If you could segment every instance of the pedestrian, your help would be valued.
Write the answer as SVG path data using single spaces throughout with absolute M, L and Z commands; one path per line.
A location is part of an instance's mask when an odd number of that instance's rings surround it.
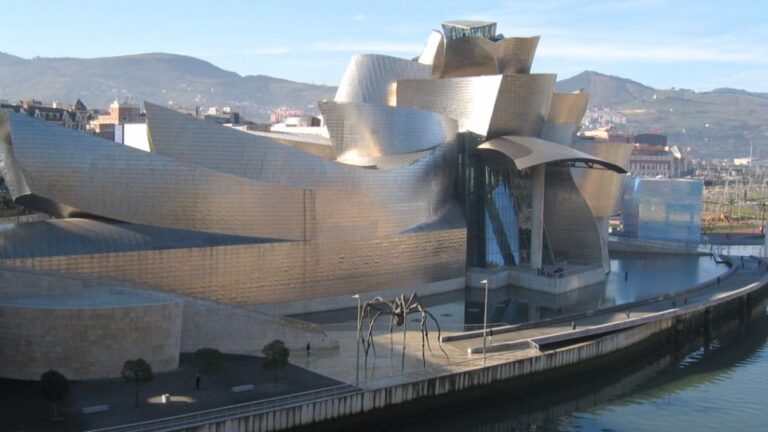
M 492 327 L 488 329 L 488 343 L 491 344 L 493 335 L 493 329 Z
M 572 330 L 575 330 L 576 329 L 576 325 L 575 321 L 573 321 L 571 326 Z
M 311 346 L 309 340 L 306 345 L 306 352 L 308 357 L 310 356 L 311 350 Z
M 627 320 L 628 319 L 630 318 L 630 310 L 626 310 L 625 312 Z
M 200 375 L 198 374 L 196 374 L 195 379 L 195 386 L 196 390 L 198 390 L 200 389 L 201 379 Z

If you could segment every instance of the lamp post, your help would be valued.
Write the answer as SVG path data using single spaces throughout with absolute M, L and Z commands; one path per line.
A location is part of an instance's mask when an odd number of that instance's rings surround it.
M 483 365 L 487 364 L 486 363 L 486 348 L 487 338 L 486 334 L 487 330 L 487 322 L 488 300 L 488 279 L 480 281 L 484 286 L 484 298 L 483 333 Z
M 355 386 L 357 387 L 359 384 L 359 375 L 360 353 L 360 342 L 361 320 L 361 298 L 359 294 L 352 296 L 352 297 L 357 299 L 356 327 L 357 332 L 356 339 L 356 363 Z

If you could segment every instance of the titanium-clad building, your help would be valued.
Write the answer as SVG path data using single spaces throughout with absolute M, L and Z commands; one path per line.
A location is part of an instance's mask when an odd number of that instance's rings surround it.
M 554 94 L 555 75 L 529 73 L 539 38 L 506 38 L 495 34 L 496 23 L 455 20 L 432 32 L 419 58 L 412 60 L 376 55 L 356 55 L 347 67 L 334 101 L 319 101 L 330 138 L 268 133 L 245 133 L 191 117 L 151 103 L 145 103 L 149 152 L 143 152 L 12 113 L 0 113 L 0 169 L 17 203 L 60 219 L 6 227 L 0 234 L 0 264 L 19 271 L 58 274 L 90 280 L 108 280 L 156 291 L 183 301 L 184 327 L 167 331 L 171 340 L 178 332 L 182 351 L 218 339 L 203 323 L 189 330 L 187 309 L 219 314 L 208 302 L 285 335 L 290 344 L 311 338 L 322 344 L 322 337 L 283 321 L 247 314 L 261 311 L 282 314 L 331 309 L 350 304 L 350 294 L 389 296 L 400 292 L 436 293 L 470 286 L 487 277 L 494 285 L 516 284 L 556 292 L 576 288 L 603 278 L 607 250 L 595 218 L 607 216 L 617 198 L 601 196 L 600 181 L 620 179 L 627 163 L 607 150 L 571 147 L 571 139 L 586 109 L 587 94 Z M 253 350 L 256 336 L 225 344 L 229 351 Z M 215 328 L 224 335 L 234 333 L 222 321 Z

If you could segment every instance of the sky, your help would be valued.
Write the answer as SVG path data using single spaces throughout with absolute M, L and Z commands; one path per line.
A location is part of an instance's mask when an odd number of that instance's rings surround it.
M 768 93 L 768 0 L 531 0 L 495 1 L 474 0 L 282 1 L 236 0 L 136 0 L 125 2 L 71 0 L 67 1 L 40 0 L 33 1 L 2 1 L 0 24 L 5 37 L 0 40 L 0 51 L 22 57 L 99 57 L 152 52 L 164 52 L 194 56 L 241 75 L 265 75 L 318 84 L 337 85 L 352 54 L 375 53 L 408 58 L 417 57 L 430 30 L 439 28 L 442 21 L 454 19 L 476 19 L 494 21 L 505 36 L 541 36 L 532 72 L 557 73 L 560 79 L 588 70 L 629 78 L 657 88 L 689 88 L 700 92 L 724 86 Z

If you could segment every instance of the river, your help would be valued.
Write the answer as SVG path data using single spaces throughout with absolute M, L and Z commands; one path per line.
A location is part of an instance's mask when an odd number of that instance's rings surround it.
M 479 432 L 514 431 L 630 431 L 634 432 L 681 431 L 768 431 L 767 401 L 768 391 L 768 313 L 764 306 L 747 326 L 739 327 L 737 321 L 721 326 L 721 334 L 708 339 L 700 336 L 692 340 L 685 348 L 672 352 L 652 353 L 614 369 L 601 371 L 599 376 L 587 377 L 533 394 L 523 395 L 501 395 L 497 400 L 414 425 L 421 431 L 475 431 Z

